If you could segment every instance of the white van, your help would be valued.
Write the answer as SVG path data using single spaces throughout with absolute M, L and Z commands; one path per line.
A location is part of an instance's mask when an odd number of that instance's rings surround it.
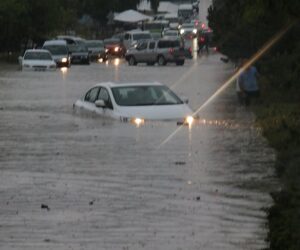
M 136 44 L 139 40 L 143 40 L 152 39 L 152 37 L 150 31 L 134 30 L 130 30 L 132 31 L 125 32 L 123 42 L 123 43 L 127 50 L 128 49 Z
M 45 41 L 42 48 L 48 50 L 51 54 L 58 67 L 70 67 L 71 61 L 70 54 L 68 49 L 67 44 L 65 40 L 49 40 Z

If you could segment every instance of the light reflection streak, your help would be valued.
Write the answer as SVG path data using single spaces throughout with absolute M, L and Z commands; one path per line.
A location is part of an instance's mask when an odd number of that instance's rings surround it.
M 243 72 L 244 72 L 246 68 L 247 68 L 254 63 L 263 55 L 286 34 L 286 32 L 298 21 L 296 20 L 288 25 L 276 34 L 268 41 L 263 45 L 261 49 L 256 52 L 243 66 L 243 67 L 234 74 L 226 81 L 225 81 L 219 89 L 211 96 L 195 111 L 193 115 L 194 117 L 197 115 L 209 104 L 221 93 Z M 181 125 L 162 142 L 158 147 L 159 148 L 168 142 L 183 126 L 184 125 Z M 196 65 L 196 63 L 178 82 L 173 85 L 173 86 L 178 84 L 182 82 L 191 72 L 191 71 L 195 69 Z

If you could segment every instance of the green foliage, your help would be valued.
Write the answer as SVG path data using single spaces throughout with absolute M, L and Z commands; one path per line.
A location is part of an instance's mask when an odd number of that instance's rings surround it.
M 282 190 L 273 194 L 274 204 L 268 211 L 270 250 L 300 250 L 300 129 L 300 46 L 300 27 L 298 17 L 300 10 L 300 1 L 296 0 L 214 0 L 214 6 L 209 9 L 209 24 L 214 31 L 216 41 L 223 53 L 233 59 L 253 55 L 272 37 L 290 23 L 294 24 L 281 40 L 272 47 L 257 63 L 262 76 L 260 80 L 261 94 L 261 104 L 256 107 L 257 121 L 262 128 L 264 136 L 268 139 L 270 145 L 277 150 L 276 170 L 281 182 Z
M 135 9 L 140 0 L 62 0 L 43 0 L 39 1 L 33 0 L 1 0 L 0 3 L 0 45 L 0 52 L 15 51 L 20 51 L 21 44 L 25 44 L 29 41 L 38 42 L 52 36 L 52 34 L 63 33 L 76 28 L 78 20 L 83 14 L 90 15 L 94 20 L 97 25 L 105 26 L 107 22 L 107 15 L 111 12 L 119 12 L 128 9 Z M 150 2 L 156 2 L 158 1 L 152 0 Z

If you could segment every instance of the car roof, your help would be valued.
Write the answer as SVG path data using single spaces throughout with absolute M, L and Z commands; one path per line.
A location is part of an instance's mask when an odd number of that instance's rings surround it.
M 45 53 L 45 52 L 50 54 L 50 52 L 48 50 L 44 49 L 27 49 L 24 54 L 30 52 Z
M 126 33 L 135 34 L 139 34 L 143 33 L 146 34 L 150 34 L 150 31 L 146 30 L 147 31 L 143 30 L 145 31 L 141 30 L 137 29 L 138 30 L 131 30 L 126 32 Z
M 45 41 L 43 46 L 48 45 L 67 45 L 66 41 L 61 39 L 57 40 L 47 40 Z
M 99 83 L 93 86 L 94 87 L 102 86 L 110 88 L 117 87 L 122 87 L 139 86 L 161 86 L 164 85 L 158 82 L 138 82 L 140 83 L 134 82 L 136 83 L 130 82 L 123 83 L 107 82 L 101 82 L 103 83 Z

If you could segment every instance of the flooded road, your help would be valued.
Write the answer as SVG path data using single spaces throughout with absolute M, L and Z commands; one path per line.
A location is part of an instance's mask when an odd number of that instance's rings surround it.
M 190 60 L 182 67 L 171 65 L 164 67 L 142 65 L 130 67 L 123 63 L 95 64 L 88 66 L 73 66 L 66 72 L 22 72 L 10 67 L 0 69 L 0 249 L 118 249 L 122 250 L 143 249 L 199 249 L 210 250 L 261 249 L 266 247 L 266 215 L 262 208 L 270 205 L 271 200 L 268 193 L 274 185 L 272 164 L 275 154 L 267 146 L 258 129 L 254 127 L 254 117 L 249 111 L 236 105 L 233 86 L 224 92 L 201 113 L 199 122 L 191 129 L 184 127 L 163 145 L 162 142 L 179 127 L 171 122 L 148 123 L 138 128 L 129 123 L 102 119 L 98 117 L 73 114 L 72 105 L 90 86 L 103 81 L 159 81 L 172 87 L 176 93 L 189 98 L 191 107 L 195 110 L 217 90 L 232 72 L 232 66 L 221 63 L 217 54 L 195 60 Z

